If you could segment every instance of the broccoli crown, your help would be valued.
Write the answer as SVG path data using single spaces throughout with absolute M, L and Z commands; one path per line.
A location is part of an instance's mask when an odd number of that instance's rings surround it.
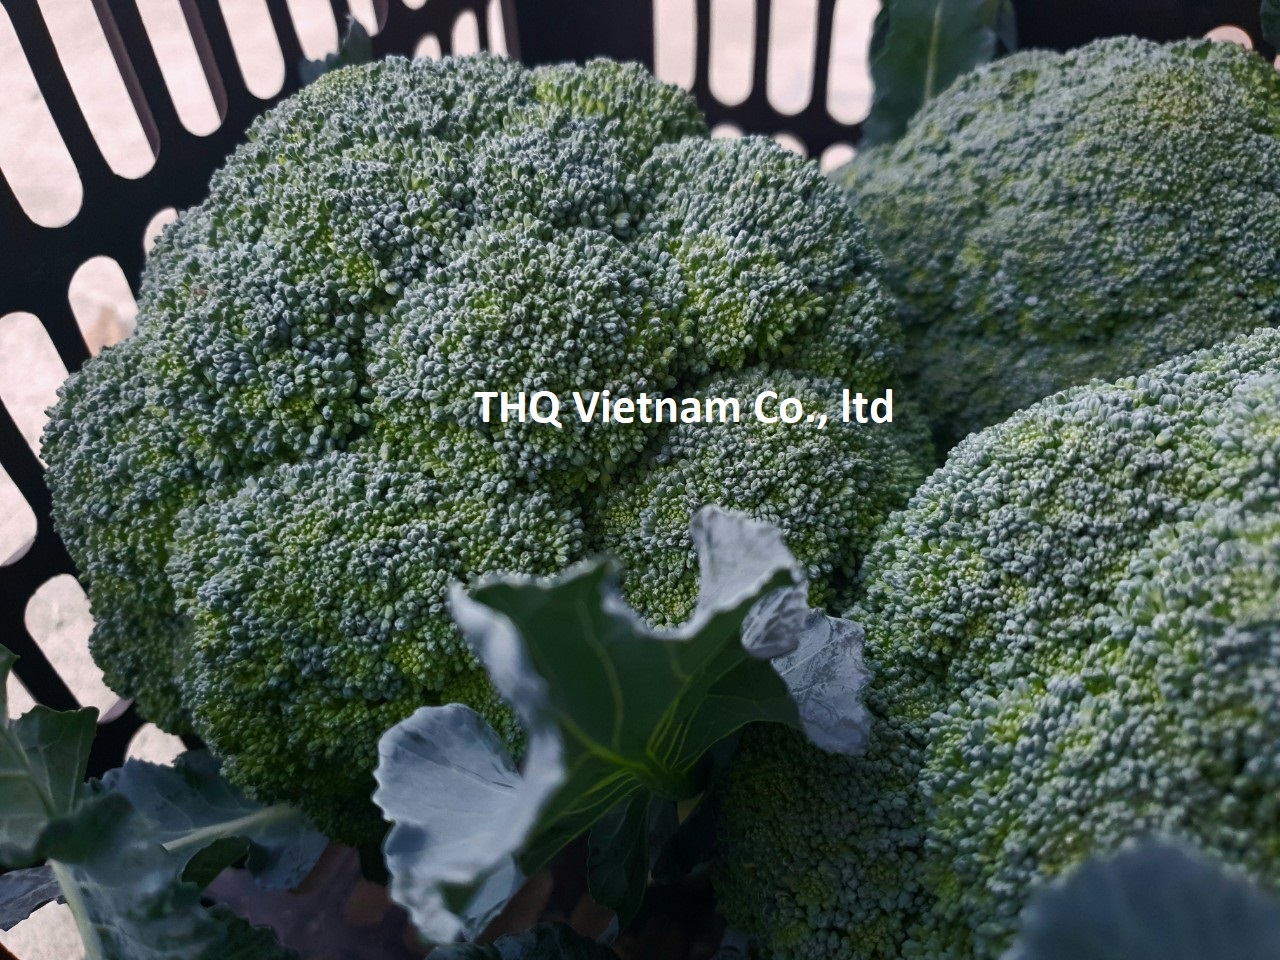
M 714 503 L 775 524 L 782 530 L 790 550 L 810 574 L 809 602 L 836 610 L 848 605 L 857 564 L 871 544 L 874 530 L 894 508 L 903 504 L 932 468 L 932 447 L 921 419 L 899 409 L 892 425 L 871 426 L 842 422 L 840 406 L 841 382 L 830 378 L 750 368 L 730 377 L 710 380 L 698 392 L 706 396 L 736 399 L 744 417 L 735 424 L 683 423 L 669 430 L 640 469 L 614 485 L 596 515 L 600 545 L 619 558 L 628 575 L 623 594 L 634 607 L 664 626 L 683 622 L 693 610 L 698 594 L 698 567 L 689 532 L 690 519 L 703 504 Z M 755 401 L 767 390 L 800 400 L 807 415 L 825 415 L 826 422 L 770 423 L 754 417 Z M 766 416 L 775 417 L 779 401 L 768 397 L 761 407 Z
M 370 839 L 382 826 L 368 800 L 377 734 L 421 705 L 461 699 L 510 732 L 512 727 L 446 613 L 445 583 L 496 571 L 549 573 L 600 545 L 588 535 L 603 490 L 644 467 L 671 424 L 582 423 L 567 398 L 576 390 L 663 397 L 748 367 L 835 378 L 864 391 L 887 387 L 897 353 L 895 315 L 846 196 L 811 166 L 766 139 L 712 140 L 690 97 L 631 66 L 606 62 L 532 69 L 484 55 L 438 62 L 395 60 L 330 73 L 262 117 L 211 183 L 208 198 L 165 230 L 148 259 L 136 336 L 90 363 L 66 383 L 44 439 L 58 527 L 84 576 L 97 622 L 92 647 L 110 682 L 165 728 L 193 730 L 224 758 L 228 775 L 262 799 L 294 801 L 339 839 Z M 480 417 L 477 391 L 551 391 L 565 398 L 561 426 Z M 836 502 L 849 483 L 840 485 L 810 493 Z M 847 469 L 871 471 L 865 456 Z
M 722 797 L 726 851 L 721 890 L 730 921 L 748 926 L 780 957 L 997 958 L 1007 947 L 1028 892 L 1092 854 L 1113 852 L 1129 836 L 1158 831 L 1197 844 L 1269 884 L 1280 883 L 1280 713 L 1280 330 L 1264 331 L 1166 363 L 1139 377 L 1065 390 L 962 442 L 948 460 L 885 525 L 863 568 L 865 594 L 849 615 L 865 621 L 873 728 L 868 754 L 850 760 L 821 755 L 778 732 L 752 737 Z
M 1280 270 L 1274 225 L 1280 217 L 1280 80 L 1269 62 L 1233 44 L 1186 42 L 1163 46 L 1130 37 L 1099 41 L 1065 53 L 1024 51 L 972 72 L 923 108 L 899 142 L 864 152 L 835 176 L 849 188 L 873 241 L 888 260 L 887 281 L 902 301 L 909 346 L 903 373 L 927 401 L 935 431 L 948 444 L 1060 389 L 1096 378 L 1118 378 L 1280 320 Z

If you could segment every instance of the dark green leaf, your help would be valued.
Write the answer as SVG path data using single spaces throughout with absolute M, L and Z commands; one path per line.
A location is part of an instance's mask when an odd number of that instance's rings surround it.
M 185 870 L 206 879 L 248 851 L 251 869 L 277 884 L 297 881 L 317 856 L 324 841 L 291 809 L 252 804 L 220 777 L 216 763 L 205 753 L 187 754 L 171 768 L 132 760 L 99 782 L 83 783 L 96 717 L 94 709 L 60 713 L 38 706 L 18 721 L 0 726 L 0 846 L 8 860 L 48 860 L 47 871 L 10 874 L 12 884 L 25 885 L 9 907 L 18 912 L 57 895 L 45 881 L 51 879 L 71 910 L 89 960 L 280 960 L 293 955 L 278 947 L 270 933 L 210 912 L 200 904 L 200 886 L 182 879 Z M 0 647 L 0 692 L 14 658 Z
M 1261 18 L 1263 38 L 1274 47 L 1280 47 L 1280 0 L 1261 0 Z
M 39 861 L 36 848 L 41 832 L 51 820 L 71 812 L 83 783 L 91 744 L 96 730 L 97 710 L 92 708 L 60 713 L 39 705 L 17 720 L 8 719 L 5 684 L 16 657 L 0 646 L 0 867 L 28 866 Z
M 522 777 L 493 729 L 468 706 L 424 707 L 386 733 L 379 742 L 378 786 L 372 798 L 393 822 L 384 845 L 393 899 L 405 906 L 422 935 L 435 942 L 449 942 L 462 932 L 473 938 L 501 908 L 524 879 L 515 859 L 546 800 L 564 779 L 560 740 L 546 724 L 530 732 L 525 759 L 526 773 Z
M 548 923 L 538 925 L 526 931 L 502 937 L 490 945 L 469 944 L 456 944 L 438 948 L 430 954 L 436 960 L 617 960 L 617 954 L 562 924 Z
M 293 956 L 262 933 L 249 933 L 239 924 L 230 924 L 206 910 L 200 903 L 200 888 L 178 879 L 187 858 L 169 852 L 155 838 L 152 825 L 138 813 L 123 794 L 100 791 L 87 799 L 72 815 L 51 823 L 40 842 L 70 907 L 85 946 L 87 960 L 225 960 L 229 957 L 275 960 Z M 255 945 L 252 953 L 245 952 L 246 942 Z
M 267 928 L 254 926 L 221 903 L 208 908 L 209 915 L 224 928 L 216 955 L 210 956 L 207 960 L 299 960 L 296 953 L 281 946 L 273 933 Z
M 827 751 L 849 754 L 858 753 L 866 742 L 870 720 L 861 698 L 861 691 L 868 677 L 862 656 L 864 633 L 860 625 L 844 619 L 829 617 L 818 611 L 805 611 L 795 650 L 773 659 L 773 665 L 786 684 L 799 712 L 802 729 L 814 744 Z M 752 614 L 754 620 L 760 608 Z
M 660 799 L 646 792 L 638 794 L 609 812 L 591 828 L 588 838 L 588 884 L 591 895 L 597 902 L 614 910 L 621 927 L 626 928 L 634 918 L 643 900 L 653 862 L 658 852 L 677 827 L 675 803 Z
M 1160 842 L 1145 841 L 1108 858 L 1089 860 L 1063 880 L 1035 894 L 1022 915 L 1019 937 L 1004 960 L 1261 960 L 1280 956 L 1280 903 L 1244 878 L 1230 874 L 1191 851 Z
M 204 750 L 183 754 L 172 767 L 133 760 L 105 775 L 103 787 L 126 796 L 148 823 L 154 839 L 183 861 L 184 870 L 198 853 L 197 874 L 188 874 L 188 879 L 207 882 L 218 872 L 248 853 L 247 867 L 262 885 L 273 888 L 291 888 L 302 881 L 328 842 L 296 810 L 282 805 L 264 806 L 251 800 L 221 776 L 217 760 Z
M 514 705 L 530 730 L 547 723 L 563 738 L 566 782 L 552 797 L 521 859 L 527 870 L 539 868 L 569 840 L 586 830 L 612 808 L 643 790 L 672 799 L 690 796 L 701 788 L 695 770 L 708 747 L 753 720 L 799 724 L 796 708 L 768 658 L 792 648 L 798 637 L 778 618 L 765 618 L 749 635 L 741 627 L 757 601 L 800 580 L 800 573 L 776 528 L 710 507 L 696 515 L 691 530 L 700 561 L 701 592 L 691 620 L 674 630 L 654 629 L 621 601 L 612 565 L 597 561 L 582 565 L 549 582 L 503 578 L 480 584 L 469 597 L 459 588 L 450 594 L 454 615 L 505 698 Z
M 44 905 L 62 899 L 59 887 L 50 867 L 39 866 L 18 870 L 10 871 L 0 876 L 0 931 L 7 931 Z
M 999 48 L 1012 49 L 1016 41 L 1012 0 L 886 0 L 876 21 L 871 47 L 870 67 L 875 90 L 872 109 L 863 126 L 863 144 L 870 146 L 899 138 L 910 119 L 926 101 L 945 90 L 958 76 L 992 59 Z
M 459 587 L 449 595 L 454 616 L 499 691 L 518 713 L 527 737 L 521 773 L 483 720 L 462 707 L 425 707 L 382 737 L 374 798 L 393 825 L 385 845 L 393 899 L 405 906 L 423 935 L 438 943 L 478 932 L 524 877 L 614 809 L 637 803 L 646 810 L 649 795 L 671 800 L 693 796 L 703 788 L 700 764 L 707 750 L 751 721 L 772 721 L 801 726 L 801 712 L 769 658 L 791 653 L 808 633 L 811 645 L 837 636 L 856 650 L 857 628 L 819 615 L 816 620 L 804 602 L 800 571 L 775 527 L 707 507 L 695 517 L 691 530 L 701 566 L 701 594 L 690 621 L 675 630 L 655 629 L 621 601 L 612 565 L 601 560 L 582 564 L 551 580 L 509 577 L 487 580 L 468 595 Z M 634 877 L 648 869 L 647 854 L 619 866 L 626 878 L 613 877 L 611 895 L 624 910 L 634 905 Z M 805 664 L 824 662 L 807 648 L 789 673 L 803 695 L 817 698 L 831 694 Z M 855 698 L 841 690 L 836 702 L 862 710 Z M 831 742 L 843 732 L 829 722 Z

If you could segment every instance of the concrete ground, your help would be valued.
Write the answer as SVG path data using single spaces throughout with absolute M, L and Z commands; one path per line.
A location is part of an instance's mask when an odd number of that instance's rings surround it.
M 31 218 L 47 226 L 69 222 L 80 206 L 81 187 L 22 59 L 7 17 L 0 9 L 0 166 Z M 124 176 L 139 176 L 149 168 L 152 156 L 93 14 L 92 0 L 39 0 L 71 81 L 112 168 Z M 71 577 L 63 577 L 44 585 L 28 606 L 26 623 L 82 702 L 106 709 L 116 700 L 89 656 L 86 644 L 92 623 L 84 593 Z M 36 450 L 45 415 L 66 372 L 35 317 L 13 313 L 0 318 L 0 396 Z M 196 133 L 212 131 L 218 119 L 175 0 L 138 0 L 184 123 Z M 784 113 L 801 109 L 808 101 L 817 0 L 774 0 L 773 66 L 767 86 L 771 99 Z M 72 283 L 69 298 L 87 341 L 95 351 L 130 334 L 136 309 L 124 277 L 113 261 L 101 259 L 85 264 Z M 878 0 L 838 0 L 830 108 L 839 119 L 853 121 L 866 114 L 871 93 L 864 55 Z M 745 97 L 750 85 L 754 0 L 713 0 L 713 88 L 727 102 Z M 222 0 L 251 90 L 263 96 L 274 92 L 282 81 L 284 65 L 271 37 L 262 0 Z M 21 960 L 79 960 L 84 954 L 65 907 L 48 906 L 8 933 L 0 933 L 0 943 Z M 656 0 L 659 76 L 687 84 L 692 78 L 693 0 Z M 34 530 L 34 518 L 7 476 L 0 469 L 0 563 L 23 547 Z M 289 0 L 308 57 L 318 58 L 336 47 L 338 33 L 325 0 Z M 147 727 L 133 744 L 134 755 L 165 762 L 181 748 L 175 739 Z M 479 45 L 475 24 L 462 22 L 455 29 L 455 50 L 466 53 Z M 10 713 L 17 716 L 33 701 L 14 679 L 9 684 Z M 371 0 L 352 3 L 360 20 L 372 27 Z M 828 167 L 850 155 L 838 150 L 822 159 Z M 439 50 L 428 42 L 420 48 L 427 56 Z M 168 218 L 161 216 L 152 224 L 156 231 Z

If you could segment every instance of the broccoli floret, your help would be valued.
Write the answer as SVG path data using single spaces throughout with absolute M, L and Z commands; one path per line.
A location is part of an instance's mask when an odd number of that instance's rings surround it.
M 68 379 L 45 439 L 57 525 L 84 577 L 97 622 L 91 647 L 111 682 L 165 728 L 194 731 L 224 758 L 227 775 L 262 800 L 294 802 L 339 840 L 373 840 L 382 826 L 368 797 L 377 734 L 422 705 L 462 699 L 517 736 L 448 617 L 444 584 L 496 571 L 549 572 L 586 555 L 607 489 L 644 472 L 665 432 L 660 424 L 582 423 L 569 399 L 573 390 L 610 392 L 612 399 L 692 395 L 700 383 L 750 367 L 789 378 L 795 370 L 869 393 L 892 385 L 897 320 L 846 196 L 808 164 L 764 138 L 713 142 L 690 96 L 626 64 L 526 68 L 487 56 L 436 62 L 395 60 L 329 73 L 264 116 L 211 182 L 208 199 L 166 229 L 150 255 L 140 299 L 138 333 Z M 870 426 L 865 445 L 832 440 L 826 485 L 799 476 L 808 499 L 796 513 L 844 518 L 849 473 L 869 479 Z M 481 422 L 477 391 L 559 393 L 563 429 L 531 422 Z M 860 529 L 876 522 L 907 495 L 907 481 L 858 509 Z M 761 441 L 752 456 L 778 458 L 778 476 L 813 465 Z M 728 489 L 708 472 L 708 490 Z
M 449 582 L 497 569 L 551 575 L 582 554 L 580 523 L 572 511 L 555 505 L 545 493 L 509 493 L 502 499 L 420 470 L 414 462 L 383 462 L 358 452 L 358 442 L 348 451 L 297 464 L 285 464 L 245 481 L 233 494 L 189 507 L 180 517 L 168 571 L 180 608 L 194 624 L 194 640 L 183 650 L 182 687 L 191 713 L 217 734 L 228 776 L 282 796 L 300 779 L 339 805 L 348 797 L 372 794 L 377 740 L 385 730 L 426 702 L 466 702 L 512 739 L 518 734 L 513 718 L 488 686 L 443 606 Z M 351 829 L 334 828 L 345 836 L 354 834 L 367 808 L 350 806 Z M 275 633 L 275 643 L 263 643 L 264 631 Z
M 1280 217 L 1280 80 L 1269 62 L 1231 43 L 1185 42 L 1164 46 L 1132 38 L 1115 38 L 1063 53 L 1027 50 L 976 70 L 924 106 L 900 141 L 866 151 L 835 176 L 849 188 L 870 235 L 888 260 L 887 281 L 901 300 L 909 345 L 903 374 L 912 392 L 925 398 L 940 441 L 950 443 L 1060 389 L 1098 377 L 1110 380 L 1280 321 L 1280 273 L 1274 225 Z
M 1280 883 L 1276 819 L 1280 805 L 1280 543 L 1280 330 L 1263 330 L 1109 385 L 1096 383 L 1057 394 L 964 441 L 883 529 L 863 568 L 864 596 L 848 615 L 865 623 L 873 728 L 867 755 L 849 760 L 820 754 L 782 732 L 763 731 L 750 738 L 721 799 L 726 856 L 719 891 L 731 921 L 751 928 L 771 957 L 996 958 L 1006 949 L 1027 896 L 1047 879 L 1138 834 L 1162 833 L 1196 844 L 1268 884 Z
M 59 532 L 79 565 L 95 618 L 92 646 L 107 683 L 116 691 L 130 691 L 146 714 L 167 729 L 184 729 L 187 723 L 173 667 L 174 651 L 189 635 L 189 624 L 176 613 L 174 591 L 164 574 L 177 511 L 200 495 L 205 484 L 191 463 L 191 447 L 199 436 L 165 384 L 149 380 L 156 356 L 137 341 L 128 349 L 108 349 L 74 378 L 74 389 L 67 389 L 52 412 L 42 446 L 51 490 L 69 492 L 54 499 L 54 516 Z
M 616 485 L 597 514 L 599 548 L 618 557 L 628 575 L 623 583 L 625 599 L 656 622 L 666 625 L 682 623 L 692 612 L 698 594 L 698 563 L 689 532 L 690 521 L 700 507 L 714 503 L 775 524 L 783 533 L 788 547 L 810 575 L 809 603 L 837 610 L 851 602 L 850 586 L 877 527 L 891 511 L 905 502 L 932 467 L 932 447 L 921 419 L 899 408 L 892 425 L 865 425 L 841 420 L 839 380 L 753 368 L 706 384 L 699 395 L 736 399 L 743 416 L 738 423 L 683 423 L 669 428 L 647 463 Z M 807 415 L 825 415 L 827 422 L 767 423 L 754 416 L 755 399 L 765 390 L 800 399 Z M 767 416 L 777 416 L 777 398 L 762 407 Z

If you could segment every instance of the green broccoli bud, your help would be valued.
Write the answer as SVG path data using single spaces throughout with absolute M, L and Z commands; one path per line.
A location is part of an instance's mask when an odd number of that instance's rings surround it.
M 687 300 L 682 320 L 690 350 L 684 351 L 685 370 L 698 376 L 716 368 L 736 368 L 774 360 L 870 388 L 882 388 L 897 358 L 897 332 L 886 295 L 865 278 L 878 267 L 852 209 L 811 164 L 806 164 L 766 138 L 750 137 L 739 140 L 685 140 L 656 149 L 646 172 L 666 188 L 660 191 L 648 226 L 660 247 L 673 255 L 683 275 Z
M 1280 793 L 1280 629 L 1280 488 L 1275 451 L 1280 440 L 1280 331 L 1264 330 L 1111 384 L 1094 383 L 1055 395 L 964 441 L 883 529 L 863 568 L 864 596 L 848 615 L 865 624 L 872 734 L 867 754 L 849 761 L 825 757 L 770 731 L 749 739 L 723 797 L 725 856 L 720 893 L 731 922 L 746 926 L 779 958 L 833 956 L 998 958 L 1007 947 L 1028 895 L 1091 855 L 1112 853 L 1128 837 L 1157 831 L 1200 847 L 1267 884 L 1279 884 L 1274 827 Z
M 754 367 L 730 378 L 709 381 L 698 394 L 737 401 L 739 422 L 683 423 L 668 427 L 661 443 L 641 469 L 616 486 L 599 509 L 599 548 L 619 556 L 625 572 L 624 597 L 638 610 L 662 625 L 682 623 L 693 610 L 698 590 L 698 566 L 689 532 L 690 520 L 704 504 L 717 504 L 779 527 L 790 550 L 810 574 L 810 603 L 831 608 L 847 605 L 854 576 L 875 531 L 892 510 L 904 504 L 932 466 L 932 448 L 921 422 L 900 409 L 893 424 L 843 423 L 840 381 Z M 809 415 L 823 415 L 826 421 L 766 422 L 755 416 L 756 401 L 766 390 L 775 393 L 761 408 L 766 416 L 777 418 L 778 398 L 797 397 Z
M 873 240 L 888 260 L 887 282 L 900 297 L 911 349 L 905 359 L 907 385 L 930 401 L 927 412 L 948 444 L 1058 390 L 1097 377 L 1110 380 L 1280 321 L 1280 284 L 1274 226 L 1280 215 L 1280 80 L 1269 62 L 1231 43 L 1185 42 L 1166 45 L 1116 37 L 1061 54 L 1027 50 L 973 71 L 923 107 L 899 142 L 865 151 L 835 177 L 847 185 Z
M 444 608 L 445 584 L 492 572 L 550 572 L 585 556 L 602 494 L 645 469 L 662 429 L 653 424 L 582 423 L 565 392 L 609 390 L 614 397 L 686 395 L 700 382 L 750 365 L 843 378 L 863 391 L 886 388 L 898 347 L 892 307 L 842 191 L 771 141 L 712 142 L 690 96 L 632 66 L 604 62 L 538 69 L 485 57 L 388 61 L 328 73 L 260 118 L 211 183 L 208 198 L 164 231 L 147 262 L 136 334 L 67 380 L 45 438 L 59 529 L 86 582 L 97 625 L 90 646 L 110 681 L 168 729 L 190 729 L 218 750 L 230 778 L 259 797 L 297 804 L 341 840 L 368 840 L 376 827 L 368 800 L 377 734 L 423 705 L 461 698 L 482 711 L 500 711 Z M 561 394 L 563 427 L 481 418 L 477 392 Z M 803 504 L 816 517 L 837 505 Z M 861 458 L 856 444 L 834 452 Z
M 184 510 L 174 538 L 168 573 L 193 628 L 182 666 L 185 702 L 214 752 L 226 757 L 227 773 L 266 800 L 294 796 L 299 781 L 319 795 L 299 800 L 327 832 L 376 841 L 382 827 L 371 805 L 340 804 L 347 797 L 370 793 L 378 736 L 420 705 L 456 700 L 459 691 L 470 691 L 467 703 L 512 737 L 515 721 L 478 676 L 484 676 L 444 607 L 449 582 L 488 571 L 515 569 L 550 575 L 582 552 L 580 524 L 570 510 L 556 508 L 542 492 L 497 498 L 441 480 L 408 462 L 383 462 L 348 451 L 262 473 L 227 495 Z

